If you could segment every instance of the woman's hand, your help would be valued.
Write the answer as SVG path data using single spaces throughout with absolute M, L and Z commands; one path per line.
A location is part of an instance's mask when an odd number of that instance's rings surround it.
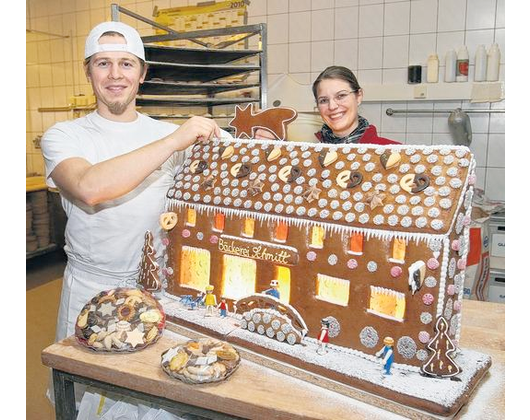
M 198 116 L 193 116 L 185 122 L 173 133 L 169 136 L 177 142 L 175 149 L 177 151 L 185 150 L 191 145 L 198 141 L 207 142 L 215 138 L 221 138 L 221 132 L 220 128 L 214 120 Z

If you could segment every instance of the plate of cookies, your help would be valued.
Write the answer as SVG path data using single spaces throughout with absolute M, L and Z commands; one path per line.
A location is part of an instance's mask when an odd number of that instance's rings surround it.
M 156 342 L 162 334 L 165 326 L 165 314 L 159 302 L 148 292 L 134 288 L 118 288 L 101 292 L 92 298 L 82 309 L 76 320 L 75 335 L 80 344 L 98 352 L 131 352 L 140 350 Z
M 240 356 L 236 349 L 230 344 L 224 341 L 211 338 L 201 338 L 199 339 L 191 340 L 166 350 L 161 356 L 161 364 L 162 368 L 169 376 L 190 384 L 210 383 L 223 381 L 233 374 L 240 364 Z

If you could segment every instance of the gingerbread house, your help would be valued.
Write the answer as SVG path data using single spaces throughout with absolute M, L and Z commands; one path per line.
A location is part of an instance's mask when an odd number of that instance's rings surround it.
M 396 363 L 420 366 L 429 359 L 428 344 L 435 335 L 435 326 L 440 316 L 447 320 L 449 338 L 457 345 L 460 334 L 462 300 L 475 165 L 470 149 L 461 146 L 337 145 L 235 139 L 195 145 L 168 192 L 168 212 L 176 213 L 177 223 L 168 230 L 168 294 L 174 297 L 203 291 L 207 285 L 213 285 L 218 298 L 225 298 L 229 305 L 245 297 L 268 289 L 271 280 L 279 281 L 280 301 L 295 309 L 306 324 L 308 337 L 318 337 L 323 317 L 334 317 L 340 326 L 340 334 L 332 340 L 333 344 L 373 355 L 379 350 L 386 336 L 393 337 Z

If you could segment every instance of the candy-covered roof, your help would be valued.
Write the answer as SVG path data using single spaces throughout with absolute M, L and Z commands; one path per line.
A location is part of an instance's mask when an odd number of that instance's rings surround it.
M 335 145 L 236 139 L 232 140 L 216 140 L 207 144 L 196 144 L 175 178 L 175 184 L 166 194 L 172 204 L 199 207 L 241 215 L 272 218 L 303 219 L 313 222 L 386 231 L 400 231 L 439 235 L 447 233 L 454 222 L 456 209 L 465 196 L 469 175 L 474 167 L 473 157 L 468 148 L 462 146 L 346 145 Z

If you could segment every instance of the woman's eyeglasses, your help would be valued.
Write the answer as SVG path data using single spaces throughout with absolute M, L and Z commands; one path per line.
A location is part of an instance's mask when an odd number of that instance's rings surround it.
M 333 101 L 338 105 L 345 103 L 348 96 L 353 93 L 357 93 L 359 91 L 355 90 L 353 90 L 348 92 L 344 91 L 339 92 L 338 94 L 333 97 Z M 327 97 L 321 97 L 317 99 L 317 106 L 320 108 L 328 107 L 331 99 Z

